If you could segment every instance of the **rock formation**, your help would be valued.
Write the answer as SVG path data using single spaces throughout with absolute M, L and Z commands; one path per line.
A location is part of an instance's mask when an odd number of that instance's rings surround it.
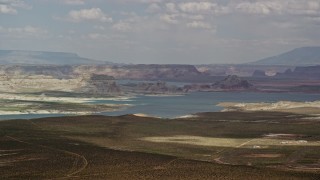
M 246 80 L 244 80 L 235 75 L 229 75 L 224 79 L 215 83 L 211 84 L 197 84 L 187 85 L 183 87 L 184 92 L 197 91 L 232 91 L 247 90 L 253 88 L 253 85 Z
M 118 95 L 122 92 L 120 88 L 115 81 L 115 78 L 111 76 L 94 74 L 87 80 L 86 85 L 86 86 L 81 88 L 80 92 L 81 91 L 85 93 L 97 95 Z
M 172 85 L 168 85 L 167 83 L 162 81 L 157 81 L 159 82 L 145 82 L 141 83 L 133 84 L 132 83 L 124 85 L 123 89 L 127 92 L 143 94 L 179 94 L 183 92 L 182 88 L 177 87 Z
M 250 84 L 247 80 L 244 80 L 235 75 L 228 75 L 224 80 L 217 82 L 213 84 L 212 83 L 212 88 L 215 89 L 233 90 L 243 90 L 251 88 L 254 85 Z
M 320 79 L 320 65 L 316 66 L 300 67 L 296 67 L 293 71 L 290 69 L 289 69 L 283 73 L 279 73 L 274 77 L 279 78 L 297 79 Z
M 259 77 L 257 78 L 262 77 L 267 77 L 265 71 L 261 70 L 255 70 L 253 74 L 252 73 L 252 77 Z

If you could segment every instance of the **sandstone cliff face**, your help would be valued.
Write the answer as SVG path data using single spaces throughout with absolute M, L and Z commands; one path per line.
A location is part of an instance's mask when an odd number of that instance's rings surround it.
M 145 94 L 179 94 L 183 92 L 182 88 L 177 87 L 172 85 L 169 85 L 165 82 L 159 81 L 157 82 L 146 82 L 135 84 L 128 84 L 123 86 L 122 89 L 124 89 L 124 91 L 132 93 Z
M 80 76 L 88 76 L 91 74 L 100 74 L 105 75 L 112 76 L 117 79 L 123 79 L 146 80 L 165 80 L 172 79 L 170 80 L 180 79 L 197 78 L 199 79 L 202 74 L 195 67 L 191 65 L 120 65 L 116 66 L 112 65 L 67 65 L 63 66 L 51 65 L 38 65 L 40 66 L 32 65 L 5 65 L 0 67 L 0 74 L 15 75 L 42 75 L 51 76 L 55 78 L 61 79 L 72 78 L 76 78 Z
M 78 88 L 83 86 L 85 82 L 81 81 L 82 80 L 77 78 L 71 79 L 59 79 L 51 76 L 39 75 L 11 75 L 3 74 L 1 75 L 0 76 L 0 91 L 3 92 L 17 92 L 21 93 L 26 92 L 32 92 L 53 91 L 57 91 L 72 92 L 76 90 Z
M 252 77 L 267 77 L 265 71 L 261 70 L 255 70 L 253 74 L 252 73 Z
M 251 88 L 254 85 L 250 84 L 247 80 L 244 80 L 235 75 L 228 75 L 224 80 L 217 82 L 212 85 L 212 88 L 217 89 L 235 90 L 242 90 Z
M 236 91 L 247 90 L 253 88 L 253 85 L 246 80 L 244 80 L 235 75 L 229 75 L 224 79 L 215 83 L 211 84 L 196 84 L 188 85 L 184 86 L 183 90 L 184 92 L 197 91 Z
M 130 65 L 114 66 L 110 66 L 104 65 L 106 66 L 78 66 L 74 68 L 74 74 L 80 74 L 84 72 L 90 73 L 94 73 L 103 74 L 115 77 L 117 79 L 129 79 L 150 80 L 156 80 L 175 79 L 180 78 L 186 76 L 196 76 L 201 74 L 194 66 L 190 65 Z
M 61 79 L 62 78 L 68 78 L 72 76 L 73 74 L 73 67 L 71 66 L 65 66 L 45 65 L 38 65 L 40 66 L 30 65 L 27 66 L 23 65 L 10 65 L 6 66 L 0 66 L 0 73 L 6 74 L 12 76 L 18 76 L 35 75 L 39 75 L 52 76 L 52 77 Z
M 80 92 L 83 92 L 88 94 L 99 95 L 120 95 L 122 92 L 120 88 L 115 81 L 114 77 L 109 76 L 105 75 L 98 75 L 94 74 L 88 79 L 84 81 L 86 81 L 86 85 L 85 86 L 80 88 Z
M 268 76 L 273 76 L 278 72 L 280 73 L 285 71 L 286 69 L 290 68 L 294 68 L 294 66 L 267 65 L 258 65 L 244 64 L 241 64 L 237 65 L 196 65 L 197 68 L 201 73 L 212 76 L 220 76 L 235 75 L 243 77 L 249 77 L 253 75 L 253 74 L 256 70 L 260 71 L 264 71 Z
M 190 92 L 205 91 L 213 91 L 212 86 L 211 88 L 211 84 L 192 84 L 188 85 L 185 85 L 183 88 L 183 92 Z

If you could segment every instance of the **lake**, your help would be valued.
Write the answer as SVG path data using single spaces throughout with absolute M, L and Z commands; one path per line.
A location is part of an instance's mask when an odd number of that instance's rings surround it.
M 138 113 L 165 118 L 171 118 L 193 114 L 199 112 L 216 112 L 222 110 L 222 108 L 217 106 L 218 103 L 223 102 L 266 102 L 289 101 L 296 101 L 300 102 L 307 101 L 313 101 L 320 100 L 320 94 L 289 93 L 272 93 L 250 92 L 194 92 L 196 93 L 191 93 L 184 96 L 139 96 L 126 100 L 101 100 L 92 102 L 92 103 L 103 104 L 129 104 L 133 106 L 123 110 L 112 112 L 105 112 L 100 114 L 114 116 L 128 114 L 134 114 Z M 57 116 L 64 116 L 61 114 L 48 114 L 34 115 L 12 115 L 0 116 L 0 119 L 26 119 Z
M 216 105 L 221 102 L 266 102 L 289 101 L 297 101 L 299 102 L 320 100 L 320 94 L 287 93 L 269 93 L 247 92 L 194 92 L 196 93 L 191 93 L 184 96 L 140 96 L 133 98 L 128 101 L 99 101 L 95 103 L 117 103 L 121 104 L 124 103 L 128 104 L 132 104 L 133 106 L 121 111 L 102 113 L 105 115 L 115 115 L 132 114 L 139 113 L 165 118 L 172 118 L 187 115 L 193 114 L 199 112 L 216 112 L 222 110 L 222 108 Z

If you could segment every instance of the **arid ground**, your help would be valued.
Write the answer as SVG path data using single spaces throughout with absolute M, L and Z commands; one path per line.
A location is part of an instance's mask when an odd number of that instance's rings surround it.
M 320 179 L 320 120 L 312 116 L 279 112 L 220 112 L 218 113 L 204 113 L 180 119 L 161 119 L 129 115 L 116 117 L 96 116 L 83 116 L 35 119 L 31 120 L 13 120 L 0 122 L 0 179 Z

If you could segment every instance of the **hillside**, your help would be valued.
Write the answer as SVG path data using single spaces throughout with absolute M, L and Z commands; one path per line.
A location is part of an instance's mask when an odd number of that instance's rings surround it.
M 254 62 L 248 64 L 261 65 L 284 65 L 299 66 L 320 65 L 320 47 L 301 47 L 303 48 L 298 48 L 288 52 L 281 54 L 280 55 L 267 58 Z
M 296 67 L 293 71 L 290 69 L 283 73 L 277 73 L 276 77 L 284 78 L 301 79 L 320 79 L 320 65 L 316 66 L 300 67 Z
M 98 61 L 81 57 L 74 53 L 62 52 L 53 52 L 35 51 L 31 51 L 9 50 L 0 50 L 0 64 L 3 65 L 17 64 L 30 65 L 69 65 L 90 64 L 104 64 L 109 62 Z
M 216 113 L 202 113 L 186 119 L 163 119 L 148 117 L 140 117 L 133 115 L 126 115 L 117 117 L 105 116 L 71 116 L 25 120 L 0 121 L 1 146 L 0 157 L 1 162 L 0 179 L 133 179 L 206 179 L 229 180 L 241 179 L 250 180 L 262 180 L 279 179 L 284 180 L 319 179 L 320 137 L 320 123 L 308 115 L 274 112 L 220 112 Z

